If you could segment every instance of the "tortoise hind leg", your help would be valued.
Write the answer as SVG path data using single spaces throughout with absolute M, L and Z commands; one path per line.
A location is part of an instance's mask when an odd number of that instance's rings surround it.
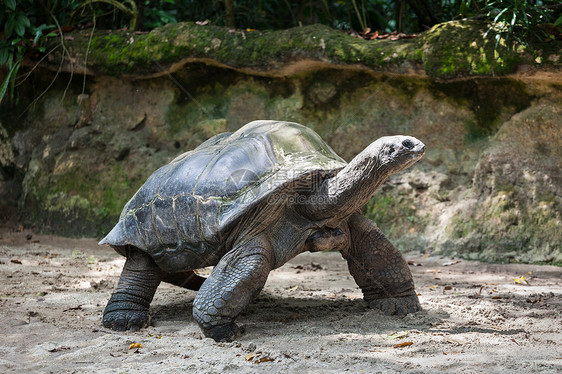
M 163 273 L 149 255 L 134 247 L 128 246 L 126 250 L 127 259 L 125 264 L 118 284 L 106 306 L 103 315 L 103 324 L 105 327 L 120 331 L 133 330 L 138 330 L 148 325 L 150 321 L 149 311 L 149 307 L 157 288 L 163 277 Z
M 415 290 L 412 276 L 408 266 L 402 255 L 388 240 L 373 222 L 360 214 L 354 214 L 348 219 L 351 239 L 351 244 L 347 250 L 342 251 L 343 257 L 347 260 L 350 272 L 363 292 L 364 298 L 371 308 L 380 310 L 386 315 L 403 315 L 421 310 Z

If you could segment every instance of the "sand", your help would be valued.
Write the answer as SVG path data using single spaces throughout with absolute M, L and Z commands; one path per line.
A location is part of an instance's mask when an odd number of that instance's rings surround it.
M 490 264 L 412 253 L 406 255 L 410 262 L 423 310 L 405 317 L 385 316 L 367 307 L 338 252 L 303 254 L 271 273 L 262 293 L 238 321 L 246 331 L 236 342 L 218 343 L 204 337 L 191 315 L 194 292 L 163 284 L 158 290 L 152 305 L 153 325 L 139 332 L 115 332 L 101 327 L 102 311 L 118 279 L 124 260 L 110 248 L 97 246 L 95 239 L 73 239 L 37 235 L 22 229 L 1 229 L 0 234 L 0 322 L 2 329 L 0 344 L 0 371 L 22 373 L 389 373 L 562 373 L 562 267 L 515 264 L 507 265 Z M 130 348 L 134 342 L 143 347 Z

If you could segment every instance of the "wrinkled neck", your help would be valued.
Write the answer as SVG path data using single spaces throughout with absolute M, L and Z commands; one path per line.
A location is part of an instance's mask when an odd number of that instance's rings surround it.
M 342 218 L 348 216 L 362 208 L 369 200 L 374 193 L 387 178 L 390 174 L 381 164 L 377 156 L 378 152 L 378 148 L 376 144 L 372 144 L 358 155 L 344 168 L 335 176 L 325 180 L 314 194 L 310 196 L 307 202 L 302 206 L 302 210 L 305 215 L 317 220 L 333 217 Z

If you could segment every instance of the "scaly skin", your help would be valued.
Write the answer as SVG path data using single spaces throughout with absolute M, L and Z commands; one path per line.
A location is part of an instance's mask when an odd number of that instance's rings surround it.
M 373 222 L 360 214 L 356 213 L 351 216 L 348 222 L 350 231 L 351 243 L 347 250 L 342 251 L 343 257 L 347 260 L 350 272 L 363 292 L 365 301 L 369 303 L 371 308 L 379 310 L 387 315 L 402 315 L 418 311 L 422 309 L 415 291 L 412 275 L 406 262 L 401 254 L 386 238 Z
M 216 341 L 231 341 L 239 335 L 240 330 L 234 322 L 235 318 L 249 305 L 252 300 L 262 289 L 272 268 L 273 256 L 269 242 L 264 238 L 259 236 L 250 240 L 237 244 L 235 248 L 224 256 L 214 269 L 209 277 L 203 284 L 193 303 L 193 315 L 207 337 L 211 337 Z
M 103 325 L 114 330 L 122 331 L 131 330 L 135 331 L 145 327 L 150 323 L 149 307 L 156 290 L 162 279 L 163 273 L 154 262 L 149 255 L 133 247 L 127 247 L 127 259 L 118 284 L 105 309 L 103 315 Z

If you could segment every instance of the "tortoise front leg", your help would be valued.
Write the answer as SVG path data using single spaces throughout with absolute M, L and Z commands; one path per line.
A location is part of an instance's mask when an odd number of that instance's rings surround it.
M 355 213 L 348 220 L 350 232 L 351 244 L 347 249 L 342 251 L 343 257 L 347 260 L 350 272 L 361 289 L 365 299 L 371 308 L 380 310 L 387 315 L 403 315 L 421 310 L 418 298 L 415 291 L 413 279 L 407 263 L 400 252 L 392 245 L 376 225 L 370 220 L 360 214 Z
M 105 327 L 120 331 L 133 330 L 138 330 L 147 326 L 150 322 L 149 307 L 156 290 L 162 279 L 163 273 L 149 255 L 142 251 L 134 247 L 129 246 L 127 249 L 127 259 L 117 286 L 110 299 L 103 313 L 103 324 Z
M 203 284 L 197 294 L 193 304 L 193 315 L 207 337 L 211 337 L 216 341 L 232 341 L 240 332 L 239 327 L 235 324 L 234 320 L 249 304 L 256 295 L 261 291 L 272 268 L 273 262 L 273 256 L 270 244 L 267 240 L 258 237 L 237 245 L 223 257 Z

